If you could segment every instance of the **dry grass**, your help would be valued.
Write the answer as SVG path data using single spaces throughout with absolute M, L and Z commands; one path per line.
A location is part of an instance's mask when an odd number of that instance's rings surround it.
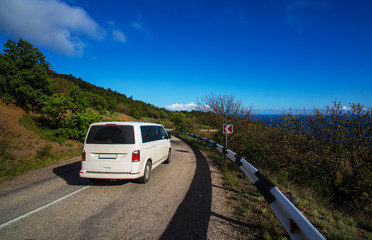
M 62 144 L 59 144 L 55 142 L 47 142 L 35 133 L 25 128 L 18 120 L 25 114 L 26 114 L 24 110 L 13 105 L 7 105 L 0 99 L 0 140 L 2 148 L 0 159 L 0 181 L 26 172 L 38 168 L 57 162 L 61 159 L 70 156 L 78 154 L 82 147 L 81 143 L 69 141 Z M 41 155 L 43 159 L 40 158 Z
M 76 141 L 67 141 L 63 143 L 51 142 L 47 141 L 31 130 L 26 129 L 18 120 L 27 113 L 24 110 L 11 104 L 7 106 L 0 98 L 0 182 L 11 177 L 19 175 L 35 169 L 57 163 L 63 159 L 64 159 L 81 154 L 82 144 Z M 113 113 L 110 115 L 106 115 L 103 121 L 139 121 L 123 113 Z M 28 113 L 31 115 L 37 116 L 36 114 Z
M 133 122 L 131 121 L 136 121 L 136 119 L 131 117 L 131 116 L 124 114 L 120 114 L 122 115 L 119 115 L 116 117 L 118 121 L 128 121 Z

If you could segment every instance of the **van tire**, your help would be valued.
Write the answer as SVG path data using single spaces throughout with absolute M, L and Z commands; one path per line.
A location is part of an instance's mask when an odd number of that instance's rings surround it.
M 164 163 L 169 164 L 171 160 L 171 150 L 169 150 L 168 156 L 166 160 L 165 159 Z
M 152 165 L 150 161 L 147 161 L 145 167 L 144 171 L 144 175 L 140 178 L 139 177 L 139 182 L 142 183 L 147 183 L 150 179 L 151 173 L 151 169 Z

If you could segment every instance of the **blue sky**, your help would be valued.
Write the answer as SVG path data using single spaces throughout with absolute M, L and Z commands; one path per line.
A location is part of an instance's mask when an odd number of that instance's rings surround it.
M 298 0 L 222 1 L 182 0 L 178 1 L 136 0 L 68 0 L 1 0 L 0 5 L 0 41 L 2 46 L 8 39 L 18 40 L 19 36 L 41 49 L 55 72 L 73 75 L 98 86 L 109 88 L 157 106 L 178 109 L 193 106 L 200 97 L 211 94 L 233 94 L 247 106 L 252 106 L 255 112 L 272 112 L 293 109 L 321 108 L 337 100 L 348 107 L 350 103 L 359 103 L 372 108 L 372 1 L 346 0 Z

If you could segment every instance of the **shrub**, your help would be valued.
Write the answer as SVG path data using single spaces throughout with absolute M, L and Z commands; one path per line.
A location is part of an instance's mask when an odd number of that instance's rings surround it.
M 278 128 L 268 127 L 261 123 L 245 120 L 244 127 L 234 128 L 234 134 L 228 136 L 228 147 L 238 154 L 244 157 L 256 167 L 276 172 L 287 179 L 301 185 L 310 187 L 337 206 L 371 210 L 372 204 L 372 110 L 365 109 L 361 104 L 352 104 L 348 111 L 344 111 L 340 103 L 336 103 L 331 107 L 326 107 L 324 111 L 316 110 L 312 114 L 297 115 L 287 114 L 282 116 L 283 121 Z M 214 135 L 214 141 L 225 146 L 225 135 L 219 132 Z

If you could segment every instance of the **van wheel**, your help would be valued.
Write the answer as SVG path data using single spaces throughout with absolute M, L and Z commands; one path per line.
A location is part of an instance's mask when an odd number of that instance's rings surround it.
M 151 173 L 151 166 L 152 166 L 150 161 L 147 161 L 145 168 L 143 177 L 139 178 L 139 182 L 142 183 L 147 183 L 149 181 Z
M 169 150 L 168 157 L 167 158 L 164 162 L 167 164 L 169 164 L 171 160 L 171 150 Z

